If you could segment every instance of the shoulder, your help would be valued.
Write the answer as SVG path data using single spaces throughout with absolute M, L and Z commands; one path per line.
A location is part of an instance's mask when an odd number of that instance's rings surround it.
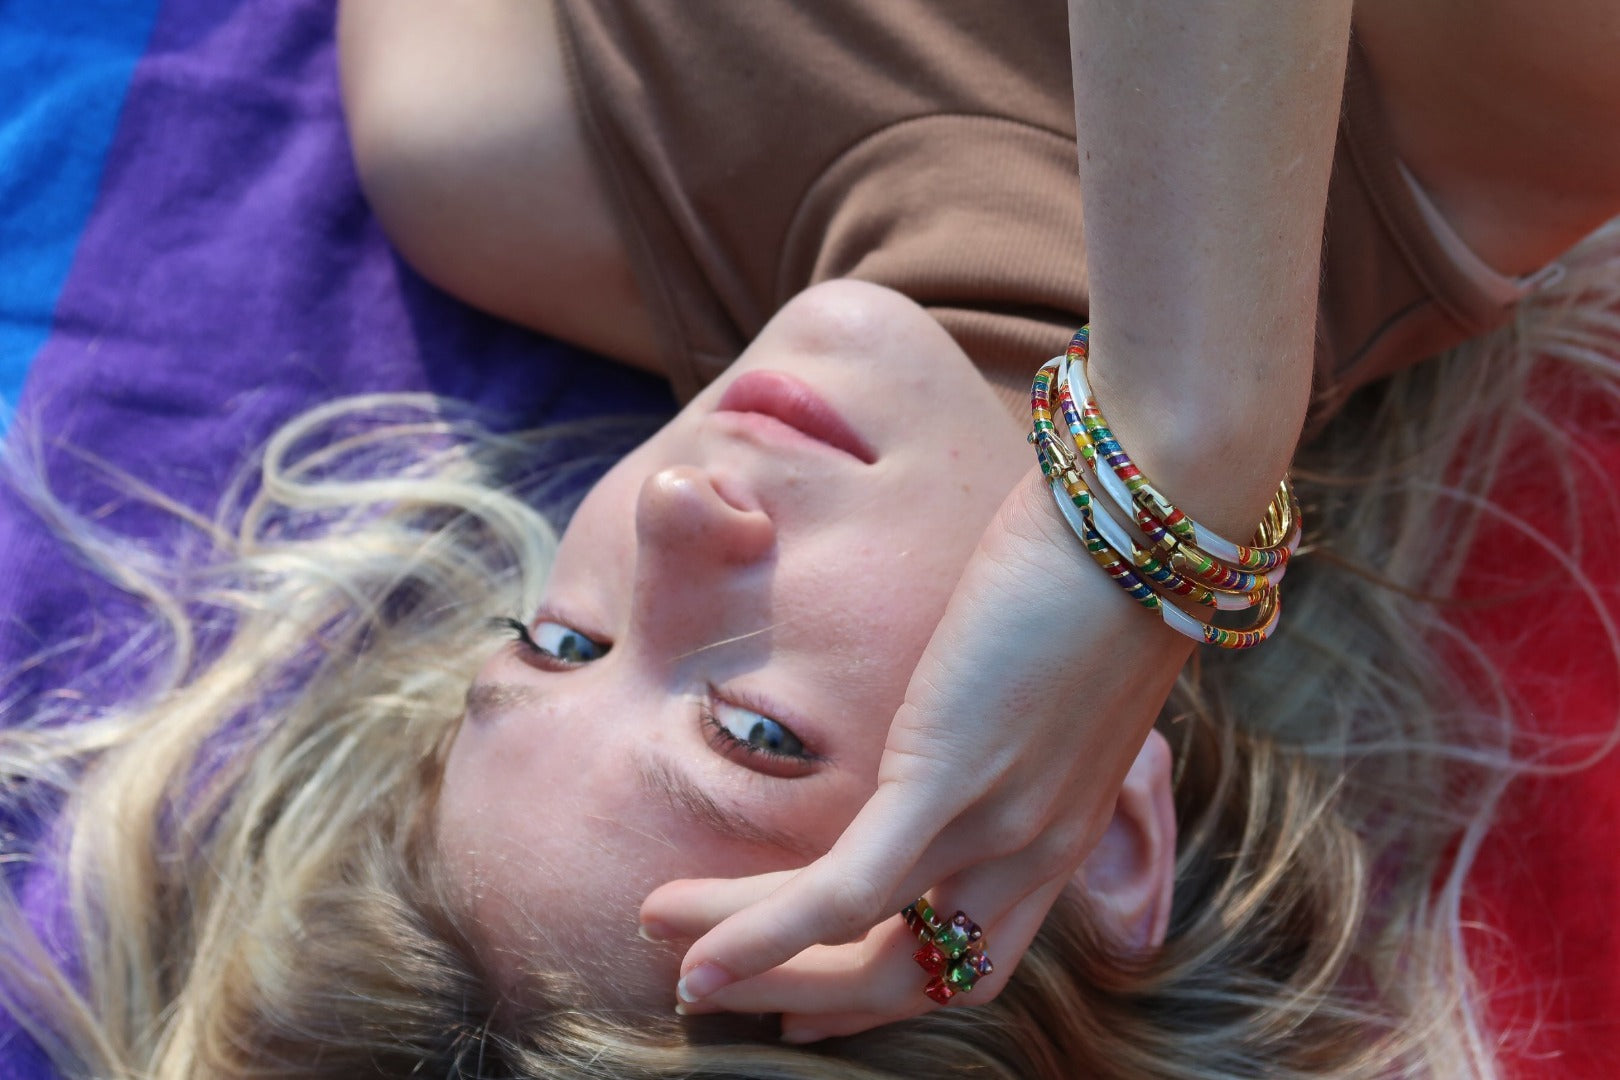
M 1611 5 L 1582 0 L 1551 0 L 1535 6 L 1512 0 L 1364 0 L 1355 6 L 1355 31 L 1387 109 L 1394 148 L 1468 245 L 1497 270 L 1514 275 L 1539 269 L 1620 210 L 1620 63 L 1620 16 Z

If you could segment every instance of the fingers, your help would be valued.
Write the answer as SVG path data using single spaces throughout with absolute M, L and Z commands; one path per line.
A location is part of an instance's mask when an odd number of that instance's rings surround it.
M 783 1014 L 784 1038 L 800 1041 L 850 1034 L 921 1014 L 939 1006 L 923 992 L 932 975 L 916 962 L 920 942 L 898 916 L 889 918 L 858 943 L 811 947 L 780 967 L 712 992 L 700 1002 L 683 1005 L 687 1013 L 726 1010 Z M 1014 883 L 1029 881 L 1029 855 L 985 863 L 946 881 L 930 892 L 937 902 L 939 919 L 947 922 L 959 908 L 981 924 L 983 948 L 994 968 L 952 1003 L 971 1004 L 987 1002 L 1000 992 L 1066 883 L 1066 877 L 1047 880 L 1026 892 Z
M 880 1005 L 876 1009 L 821 1012 L 784 1010 L 782 1021 L 782 1038 L 787 1042 L 803 1043 L 856 1034 L 884 1024 L 909 1019 L 941 1007 L 922 991 L 929 977 L 911 956 L 918 947 L 913 937 L 898 970 L 904 973 L 904 989 L 888 1000 L 887 1010 Z M 1032 893 L 995 922 L 994 932 L 986 928 L 986 951 L 995 969 L 980 980 L 968 994 L 958 994 L 947 1007 L 952 1008 L 988 1004 L 1005 988 L 1062 890 L 1062 883 Z
M 683 1014 L 727 1011 L 823 1014 L 844 1011 L 871 1017 L 867 1026 L 919 1012 L 931 1003 L 919 993 L 926 976 L 911 959 L 918 946 L 897 916 L 871 932 L 863 941 L 844 945 L 812 947 L 785 964 L 753 978 L 727 986 L 699 1002 L 681 1004 Z
M 903 793 L 901 783 L 882 785 L 828 854 L 777 885 L 774 889 L 728 916 L 694 943 L 682 964 L 683 1000 L 694 1001 L 728 984 L 769 971 L 816 944 L 844 944 L 859 939 L 873 927 L 894 915 L 933 882 L 960 868 L 934 860 L 917 862 L 923 846 L 934 837 L 937 824 L 924 808 L 932 804 L 925 794 Z M 696 911 L 677 912 L 662 888 L 647 900 L 668 919 L 689 924 L 700 921 Z M 722 899 L 706 898 L 700 902 L 707 912 L 725 909 Z M 695 892 L 681 894 L 695 904 Z M 936 843 L 933 850 L 950 850 Z
M 682 879 L 662 885 L 647 897 L 639 911 L 643 935 L 657 941 L 696 940 L 734 912 L 764 899 L 800 871 L 789 870 L 735 879 Z

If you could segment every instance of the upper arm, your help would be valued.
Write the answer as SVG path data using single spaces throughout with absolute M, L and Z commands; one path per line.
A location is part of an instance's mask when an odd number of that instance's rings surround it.
M 345 0 L 339 20 L 342 90 L 356 165 L 366 196 L 399 252 L 427 278 L 475 306 L 624 361 L 650 367 L 656 362 L 655 339 L 572 98 L 552 3 L 499 0 L 445 0 L 411 5 Z

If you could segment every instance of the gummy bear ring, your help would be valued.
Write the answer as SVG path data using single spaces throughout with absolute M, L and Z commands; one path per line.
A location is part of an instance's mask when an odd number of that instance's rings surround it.
M 930 977 L 923 993 L 940 1005 L 948 1004 L 956 994 L 969 992 L 980 978 L 991 973 L 994 967 L 983 951 L 981 930 L 963 911 L 958 911 L 947 921 L 941 921 L 925 897 L 920 897 L 901 912 L 906 926 L 916 935 L 921 945 L 913 957 Z

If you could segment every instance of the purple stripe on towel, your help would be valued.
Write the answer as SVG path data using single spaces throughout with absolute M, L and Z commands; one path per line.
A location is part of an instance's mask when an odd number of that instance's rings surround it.
M 192 506 L 208 509 L 243 458 L 285 420 L 310 404 L 342 394 L 382 389 L 433 390 L 500 407 L 524 422 L 569 419 L 600 411 L 658 411 L 671 407 L 662 385 L 474 312 L 427 286 L 396 261 L 360 197 L 348 154 L 338 99 L 330 0 L 168 0 L 135 75 L 104 174 L 103 192 L 57 306 L 56 330 L 33 363 L 13 430 L 43 444 L 56 494 L 111 527 L 162 545 L 175 529 L 167 519 L 131 500 L 86 462 L 90 454 Z M 0 489 L 0 673 L 0 699 L 23 700 L 62 683 L 85 662 L 69 655 L 17 672 L 45 646 L 94 630 L 109 649 L 136 612 L 110 589 L 78 568 L 13 492 Z M 50 1072 L 0 1014 L 0 1077 L 45 1077 Z M 48 922 L 58 900 L 51 875 L 36 872 L 26 891 L 35 916 Z M 26 836 L 39 822 L 0 822 Z
M 499 406 L 528 420 L 569 418 L 604 409 L 668 409 L 668 395 L 656 381 L 615 368 L 462 306 L 422 282 L 394 258 L 358 192 L 345 141 L 335 71 L 332 6 L 327 0 L 168 0 L 135 77 L 108 163 L 104 193 L 59 303 L 57 330 L 36 361 L 19 410 L 18 426 L 99 457 L 193 506 L 207 507 L 241 460 L 288 416 L 322 398 L 375 389 L 429 389 Z M 55 562 L 34 522 L 9 511 L 0 517 L 0 671 L 60 637 L 62 611 L 107 612 L 108 594 Z M 114 497 L 95 471 L 69 455 L 54 452 L 51 476 L 59 493 L 88 508 Z M 161 529 L 161 517 L 122 501 L 103 520 L 141 535 Z

